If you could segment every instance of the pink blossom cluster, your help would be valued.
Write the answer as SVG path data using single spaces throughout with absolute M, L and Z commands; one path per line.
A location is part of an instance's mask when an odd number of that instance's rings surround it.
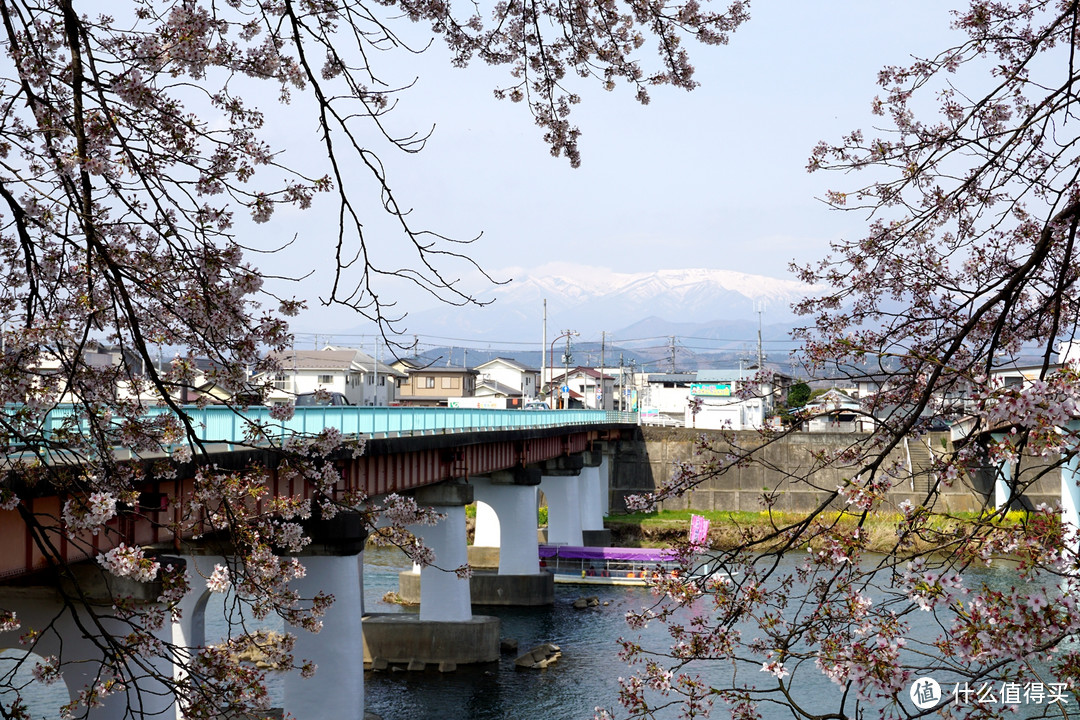
M 206 580 L 206 587 L 211 592 L 220 593 L 224 593 L 228 591 L 231 585 L 229 569 L 221 564 L 215 564 L 214 568 L 210 576 Z
M 15 612 L 8 610 L 0 610 L 0 632 L 8 632 L 18 630 L 21 626 L 21 622 L 19 621 Z
M 97 562 L 110 573 L 118 577 L 129 577 L 140 582 L 150 582 L 156 579 L 161 566 L 159 562 L 144 555 L 144 550 L 140 547 L 130 547 L 122 543 L 116 547 L 97 556 Z
M 113 494 L 105 492 L 93 492 L 87 498 L 75 497 L 65 501 L 62 512 L 64 521 L 70 533 L 80 530 L 89 530 L 92 534 L 97 535 L 103 525 L 115 516 L 117 499 Z
M 58 656 L 50 655 L 34 665 L 32 669 L 32 676 L 38 682 L 48 685 L 50 685 L 62 679 Z
M 921 611 L 931 611 L 936 605 L 952 603 L 957 597 L 967 593 L 962 576 L 956 572 L 937 573 L 926 569 L 926 564 L 924 558 L 917 558 L 907 564 L 905 572 L 899 577 L 898 586 L 916 605 Z
M 20 500 L 16 494 L 8 488 L 2 488 L 0 491 L 0 510 L 14 510 L 18 507 Z

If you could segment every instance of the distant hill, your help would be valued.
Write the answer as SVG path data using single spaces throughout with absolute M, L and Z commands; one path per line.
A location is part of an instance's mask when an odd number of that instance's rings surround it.
M 479 296 L 496 298 L 492 304 L 481 308 L 437 307 L 410 313 L 405 323 L 409 332 L 494 342 L 539 341 L 542 334 L 543 304 L 547 301 L 549 339 L 569 328 L 579 333 L 581 339 L 599 339 L 602 330 L 615 341 L 685 334 L 735 344 L 756 340 L 758 320 L 757 308 L 763 308 L 770 338 L 782 340 L 796 323 L 789 307 L 813 289 L 795 281 L 718 269 L 659 270 L 639 273 L 616 273 L 605 269 L 573 266 L 554 274 L 533 274 L 520 277 Z

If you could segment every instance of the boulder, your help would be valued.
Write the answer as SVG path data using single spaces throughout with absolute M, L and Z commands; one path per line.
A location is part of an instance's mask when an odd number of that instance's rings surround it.
M 550 643 L 545 643 L 535 647 L 515 660 L 515 667 L 519 668 L 536 669 L 542 669 L 557 661 L 562 655 L 561 650 L 558 646 Z

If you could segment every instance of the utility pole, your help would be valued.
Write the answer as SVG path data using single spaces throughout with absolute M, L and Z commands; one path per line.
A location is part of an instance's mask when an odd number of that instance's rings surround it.
M 545 383 L 545 376 L 547 368 L 545 357 L 548 345 L 547 344 L 547 303 L 546 298 L 543 301 L 543 329 L 541 355 L 541 365 L 540 386 L 537 390 L 537 397 L 539 397 Z M 550 386 L 547 398 L 550 398 Z M 550 378 L 546 380 L 550 385 Z
M 600 407 L 597 409 L 604 409 L 606 402 L 604 395 L 604 383 L 605 375 L 604 371 L 605 357 L 605 348 L 606 332 L 602 331 L 601 349 L 600 358 L 600 378 L 598 380 L 601 394 L 599 400 Z
M 620 353 L 619 360 L 619 397 L 618 408 L 621 413 L 623 410 L 624 380 L 624 358 L 623 353 Z
M 670 371 L 673 375 L 676 371 L 676 357 L 675 336 L 670 336 Z
M 762 320 L 763 308 L 759 308 L 758 311 L 759 318 L 758 339 L 758 346 L 757 350 L 758 358 L 758 371 L 760 374 L 763 370 L 763 360 L 762 335 Z
M 564 362 L 564 374 L 563 383 L 566 388 L 566 393 L 563 405 L 563 409 L 569 409 L 570 395 L 570 391 L 568 379 L 569 377 L 569 363 L 571 356 L 570 344 L 573 331 L 569 329 L 565 331 L 566 339 L 566 350 L 563 358 Z

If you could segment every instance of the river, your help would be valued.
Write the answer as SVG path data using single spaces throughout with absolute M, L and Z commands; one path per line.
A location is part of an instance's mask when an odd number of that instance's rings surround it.
M 563 654 L 559 661 L 545 670 L 519 670 L 514 667 L 515 653 L 504 655 L 499 662 L 476 666 L 460 666 L 455 673 L 439 673 L 433 667 L 422 672 L 365 672 L 366 709 L 386 720 L 584 720 L 592 718 L 595 707 L 615 705 L 619 677 L 630 675 L 630 670 L 618 657 L 617 637 L 632 634 L 624 620 L 627 610 L 637 610 L 651 602 L 652 596 L 645 588 L 560 585 L 556 585 L 555 605 L 538 608 L 477 607 L 474 612 L 500 617 L 502 637 L 517 640 L 520 653 L 544 641 L 559 644 Z M 369 549 L 365 552 L 364 585 L 365 609 L 369 612 L 412 612 L 380 600 L 386 592 L 397 589 L 397 573 L 408 566 L 399 550 Z M 800 685 L 792 690 L 809 709 L 822 713 L 835 708 L 839 687 L 808 667 L 800 676 Z M 34 718 L 55 718 L 64 695 L 62 683 L 45 687 L 34 683 L 24 695 Z M 1017 581 L 1016 572 L 1003 568 L 972 571 L 968 586 L 984 583 L 1001 589 Z M 730 663 L 701 663 L 697 671 L 720 684 L 730 680 Z M 644 631 L 643 640 L 653 648 L 664 649 L 671 643 L 662 624 L 653 624 Z M 741 670 L 740 682 L 765 684 L 769 679 L 757 666 Z M 1067 705 L 1055 707 L 1056 717 L 1080 717 L 1076 696 L 1069 692 Z M 1050 708 L 1043 705 L 1019 705 L 1012 717 L 1037 717 Z M 928 641 L 936 631 L 931 622 L 913 623 L 912 633 Z M 571 604 L 579 597 L 597 595 L 601 605 L 576 611 Z M 790 712 L 762 706 L 763 720 L 791 719 Z M 272 680 L 273 705 L 280 706 L 280 681 Z M 728 717 L 727 708 L 718 702 L 711 717 Z M 219 621 L 217 628 L 208 627 L 209 639 L 224 632 L 224 623 Z M 672 710 L 656 715 L 665 719 L 679 716 Z M 211 624 L 215 613 L 208 607 L 207 618 Z
M 473 607 L 476 614 L 496 615 L 502 622 L 502 637 L 517 639 L 521 652 L 546 641 L 560 645 L 564 656 L 545 670 L 519 670 L 514 667 L 514 654 L 505 655 L 497 664 L 460 668 L 454 673 L 438 673 L 434 668 L 421 672 L 365 672 L 366 707 L 384 720 L 586 720 L 593 717 L 594 707 L 616 705 L 619 677 L 631 675 L 631 669 L 619 659 L 616 640 L 621 636 L 638 636 L 625 625 L 625 612 L 646 606 L 654 600 L 646 588 L 556 585 L 555 606 L 542 608 Z M 397 587 L 397 572 L 406 567 L 399 552 L 379 549 L 365 552 L 365 609 L 369 612 L 403 611 L 380 601 L 384 593 Z M 835 711 L 841 688 L 810 667 L 799 672 L 799 685 L 791 689 L 806 709 L 821 713 Z M 1080 717 L 1076 694 L 1069 692 L 1065 706 L 1028 703 L 1011 706 L 1010 717 L 1023 718 L 1043 716 Z M 984 584 L 1002 590 L 1019 579 L 1015 571 L 1002 567 L 969 571 L 968 587 Z M 658 623 L 650 625 L 641 635 L 644 644 L 661 651 L 672 643 L 664 627 Z M 730 681 L 731 663 L 698 663 L 696 671 L 720 684 Z M 931 641 L 938 629 L 920 613 L 912 624 L 912 640 Z M 756 665 L 741 668 L 740 683 L 768 685 L 770 678 Z M 764 704 L 758 708 L 765 720 L 791 720 L 791 711 Z M 576 611 L 571 605 L 577 597 L 598 595 L 601 606 Z M 729 717 L 726 705 L 718 701 L 711 717 Z M 939 676 L 945 695 L 952 694 L 951 678 Z M 677 718 L 679 712 L 673 708 L 656 714 L 656 718 Z M 793 567 L 797 560 L 784 558 L 782 566 Z M 909 711 L 916 709 L 904 699 Z

